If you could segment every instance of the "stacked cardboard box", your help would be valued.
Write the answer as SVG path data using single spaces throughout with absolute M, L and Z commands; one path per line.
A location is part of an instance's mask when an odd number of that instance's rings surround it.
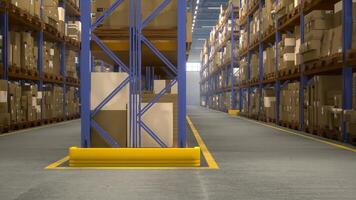
M 58 4 L 58 0 L 44 0 L 43 3 L 43 19 L 45 23 L 50 25 L 58 30 L 59 28 L 59 19 Z M 63 14 L 62 12 L 61 14 Z
M 276 53 L 275 46 L 271 46 L 273 47 L 267 47 L 263 53 L 263 73 L 266 74 L 274 73 L 275 71 L 276 60 L 275 57 Z
M 250 95 L 250 101 L 249 116 L 253 116 L 256 117 L 260 115 L 261 114 L 260 112 L 262 109 L 260 103 L 261 103 L 260 100 L 260 93 L 258 89 L 254 89 L 254 91 L 253 89 Z
M 32 37 L 32 32 L 15 32 L 11 31 L 10 34 L 10 38 L 9 59 L 9 63 L 10 67 L 23 68 L 21 69 L 35 70 L 37 69 L 38 49 L 35 41 L 33 35 Z
M 78 62 L 78 53 L 72 50 L 67 50 L 66 53 L 66 75 L 67 77 L 78 78 L 77 68 Z
M 298 6 L 299 2 L 300 1 L 290 0 L 283 0 L 281 1 L 276 1 L 274 5 L 274 10 L 276 11 L 276 15 L 278 19 L 282 18 L 283 17 L 288 13 L 292 12 L 294 9 L 294 8 Z
M 67 110 L 66 116 L 74 116 L 79 114 L 80 113 L 79 108 L 79 104 L 80 104 L 78 96 L 76 95 L 77 93 L 76 88 L 72 87 L 68 87 L 70 88 L 67 88 L 66 100 Z
M 22 99 L 21 90 L 21 85 L 20 85 L 17 83 L 13 83 L 9 82 L 9 105 L 10 116 L 10 120 L 12 124 L 18 123 L 22 121 L 23 112 L 21 108 L 21 97 Z
M 3 129 L 4 127 L 8 127 L 10 124 L 10 114 L 8 108 L 8 82 L 5 80 L 0 80 L 0 128 Z
M 32 85 L 26 84 L 22 86 L 21 95 L 21 109 L 23 110 L 22 121 L 35 121 L 41 119 L 41 114 L 40 103 L 38 100 L 38 90 L 37 85 Z
M 60 53 L 59 48 L 57 43 L 47 42 L 49 41 L 44 41 L 43 46 L 43 71 L 44 73 L 60 75 Z
M 250 62 L 250 75 L 251 73 L 250 78 L 253 79 L 258 79 L 259 81 L 259 54 L 252 54 Z
M 44 102 L 43 112 L 42 114 L 44 119 L 61 118 L 64 116 L 63 109 L 64 100 L 63 97 L 63 89 L 62 87 L 54 86 L 47 85 L 44 92 L 43 93 Z
M 58 7 L 58 31 L 62 34 L 60 35 L 65 35 L 65 26 L 66 28 L 65 21 L 65 14 L 66 16 L 65 9 L 62 7 Z
M 20 8 L 25 11 L 26 11 L 30 14 L 35 16 L 40 17 L 40 0 L 30 0 L 32 1 L 26 0 L 11 0 L 11 3 L 16 6 Z
M 308 86 L 305 90 L 305 101 L 304 103 L 305 107 L 304 111 L 305 121 L 306 126 L 312 129 L 332 129 L 339 130 L 341 125 L 342 115 L 342 82 L 341 76 L 314 76 L 313 79 L 313 83 Z
M 307 62 L 319 59 L 322 55 L 326 55 L 327 50 L 330 49 L 329 46 L 324 46 L 325 45 L 331 44 L 331 41 L 324 44 L 325 40 L 323 43 L 323 49 L 321 44 L 322 44 L 324 33 L 327 33 L 330 28 L 332 27 L 333 11 L 323 10 L 315 10 L 305 16 L 305 34 L 304 32 L 305 41 L 300 48 L 300 52 L 302 56 L 303 62 Z M 333 37 L 324 37 L 324 39 L 327 38 L 331 39 Z M 322 49 L 324 50 L 322 54 Z
M 296 43 L 295 36 L 291 34 L 287 35 L 288 34 L 283 34 L 282 36 L 282 40 L 279 44 L 279 52 L 278 50 L 279 56 L 279 63 L 278 69 L 281 70 L 282 70 L 294 67 L 295 65 L 295 60 L 296 56 L 295 55 L 295 51 Z
M 268 120 L 275 120 L 276 118 L 276 97 L 275 90 L 272 88 L 265 88 L 264 90 L 263 88 L 263 93 L 264 109 L 265 115 Z
M 263 17 L 261 19 L 262 25 L 261 29 L 263 34 L 264 33 L 267 32 L 270 27 L 274 27 L 274 20 L 272 16 L 273 3 L 272 0 L 265 0 L 265 7 L 262 8 L 262 15 Z
M 66 24 L 66 28 L 65 35 L 77 41 L 81 41 L 81 22 L 79 21 L 68 21 L 67 26 Z
M 300 85 L 299 81 L 294 83 L 290 83 L 285 87 L 281 89 L 280 104 L 280 119 L 281 121 L 299 125 L 300 119 L 300 114 L 299 116 L 300 110 L 299 96 L 300 90 Z
M 250 23 L 250 43 L 253 43 L 259 39 L 261 29 L 260 28 L 260 23 L 261 23 L 260 19 L 259 15 L 260 17 L 260 12 L 255 12 L 253 15 L 252 21 Z
M 244 81 L 248 80 L 247 79 L 247 73 L 248 69 L 247 66 L 248 68 L 247 63 L 247 59 L 248 58 L 245 57 L 241 58 L 240 63 L 240 77 L 241 79 L 239 80 Z

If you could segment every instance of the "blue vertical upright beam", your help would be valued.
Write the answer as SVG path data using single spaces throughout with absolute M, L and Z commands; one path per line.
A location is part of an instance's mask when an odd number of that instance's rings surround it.
M 280 32 L 278 31 L 279 23 L 278 19 L 276 19 L 276 25 L 275 23 L 276 28 L 275 41 L 275 71 L 277 75 L 277 79 L 275 85 L 276 103 L 276 123 L 279 124 L 280 114 L 279 110 L 280 102 L 280 81 L 278 76 L 278 72 L 279 68 L 278 69 L 279 61 L 279 55 L 278 57 L 279 51 L 279 45 L 278 47 L 280 40 Z
M 67 118 L 66 113 L 67 115 L 67 104 L 66 99 L 67 93 L 66 95 L 67 90 L 66 85 L 66 64 L 65 66 L 66 60 L 66 45 L 64 41 L 61 42 L 61 47 L 60 51 L 61 55 L 60 66 L 60 70 L 61 76 L 62 76 L 64 81 L 63 82 L 62 87 L 63 85 L 63 116 L 65 120 Z
M 41 29 L 37 34 L 37 39 L 38 53 L 38 57 L 37 64 L 39 77 L 38 86 L 38 91 L 40 91 L 42 96 L 41 105 L 41 120 L 45 119 L 44 118 L 44 112 L 43 112 L 45 104 L 44 99 L 43 79 L 43 40 L 44 40 L 43 35 L 43 30 Z M 43 0 L 41 0 L 40 3 L 41 4 L 40 9 L 40 18 L 43 19 Z
M 3 39 L 3 43 L 2 58 L 3 62 L 2 63 L 3 65 L 2 72 L 3 70 L 2 79 L 7 80 L 8 80 L 8 76 L 9 60 L 9 20 L 9 16 L 7 11 L 4 12 L 0 14 L 1 18 L 1 28 Z
M 60 73 L 64 80 L 62 85 L 63 89 L 63 115 L 65 121 L 67 118 L 67 103 L 66 99 L 67 95 L 66 75 L 66 45 L 65 41 L 62 41 L 60 47 Z M 63 2 L 60 5 L 65 11 L 66 7 L 64 2 Z M 63 16 L 65 17 L 64 19 L 66 23 L 67 21 L 67 16 Z
M 264 46 L 262 41 L 260 41 L 259 44 L 259 111 L 261 115 L 261 111 L 263 101 L 264 102 L 262 98 L 263 98 L 263 73 L 264 75 L 263 66 L 263 50 Z M 259 3 L 259 15 L 260 19 L 262 19 L 263 16 L 262 15 L 263 4 L 262 0 L 260 0 Z M 260 23 L 260 27 L 262 27 L 262 24 Z M 259 21 L 261 22 L 262 20 Z
M 91 72 L 91 60 L 90 51 L 91 29 L 91 1 L 85 0 L 80 0 L 81 9 L 81 17 L 80 17 L 82 25 L 82 29 L 81 36 L 82 42 L 80 61 L 81 88 L 81 129 L 82 139 L 81 143 L 82 147 L 90 147 L 91 144 L 90 139 L 90 94 L 91 78 L 90 80 Z
M 247 17 L 246 30 L 247 28 L 247 48 L 251 47 L 250 46 L 251 39 L 250 28 L 251 18 L 249 14 Z M 250 67 L 251 61 L 251 52 L 252 51 L 248 50 L 247 57 L 247 82 L 251 81 L 250 80 L 251 72 L 251 65 Z M 248 115 L 250 112 L 250 94 L 251 90 L 250 86 L 248 86 L 247 91 L 247 107 Z M 247 7 L 249 7 L 249 0 L 247 0 Z
M 231 84 L 230 105 L 230 109 L 232 110 L 236 109 L 236 98 L 234 85 L 235 83 L 234 76 L 235 58 L 235 23 L 234 6 L 232 2 L 230 4 L 231 30 L 231 53 L 230 57 L 231 61 L 230 65 L 231 69 L 230 74 Z
M 346 51 L 352 48 L 352 30 L 353 32 L 352 5 L 353 4 L 352 0 L 343 0 L 343 60 L 345 64 L 346 58 Z M 348 110 L 352 109 L 352 100 L 353 82 L 352 67 L 345 65 L 344 66 L 342 71 L 343 91 L 343 108 L 344 110 Z M 343 141 L 348 143 L 349 139 L 349 134 L 346 127 L 346 123 L 344 120 L 342 129 L 343 135 Z
M 306 86 L 307 82 L 307 76 L 304 75 L 305 66 L 303 63 L 300 67 L 301 76 L 300 77 L 300 89 L 299 94 L 300 118 L 300 130 L 304 130 L 305 129 L 305 125 L 304 121 L 305 117 L 304 108 L 304 103 L 305 99 L 304 90 Z M 303 7 L 301 8 L 300 21 L 300 36 L 301 44 L 305 43 L 304 42 L 304 14 Z M 300 0 L 300 5 L 303 5 L 304 1 L 305 0 Z
M 186 146 L 186 1 L 180 1 L 177 3 L 178 9 L 178 30 L 177 34 L 178 48 L 177 63 L 178 61 L 178 146 L 182 148 Z

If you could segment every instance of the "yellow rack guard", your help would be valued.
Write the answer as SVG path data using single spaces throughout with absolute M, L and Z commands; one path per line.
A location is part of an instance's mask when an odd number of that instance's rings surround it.
M 69 166 L 72 167 L 200 167 L 200 147 L 188 148 L 83 148 L 71 147 L 69 150 Z
M 239 114 L 239 110 L 228 110 L 228 114 L 231 115 L 237 116 Z

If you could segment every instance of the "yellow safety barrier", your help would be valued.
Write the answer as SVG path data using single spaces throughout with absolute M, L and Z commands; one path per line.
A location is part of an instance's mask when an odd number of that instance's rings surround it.
M 239 114 L 239 110 L 228 110 L 228 114 L 231 115 L 237 116 Z
M 200 147 L 190 148 L 83 148 L 71 147 L 69 150 L 69 166 L 72 167 L 200 167 Z

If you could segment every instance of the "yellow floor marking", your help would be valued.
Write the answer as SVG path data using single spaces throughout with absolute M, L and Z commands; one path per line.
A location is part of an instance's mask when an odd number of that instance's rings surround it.
M 45 169 L 53 169 L 57 168 L 61 165 L 69 160 L 69 156 L 67 156 L 63 158 L 47 166 Z
M 211 153 L 209 151 L 202 138 L 189 117 L 187 116 L 186 118 L 189 125 L 196 139 L 198 144 L 200 147 L 204 157 L 205 157 L 206 160 L 209 167 L 213 169 L 219 169 L 219 167 Z
M 330 141 L 322 140 L 324 139 L 319 139 L 315 137 L 305 135 L 301 133 L 296 133 L 298 132 L 288 130 L 264 123 L 259 122 L 245 118 L 241 117 L 235 117 L 238 118 L 248 121 L 261 125 L 267 127 L 277 130 L 292 134 L 297 136 L 301 137 L 315 141 L 329 145 L 334 147 L 337 148 L 353 152 L 356 152 L 356 149 L 354 148 L 349 147 L 336 143 Z
M 29 132 L 51 127 L 63 125 L 77 121 L 79 121 L 79 119 L 74 119 L 76 120 L 72 120 L 56 123 L 51 124 L 47 125 L 44 125 L 36 127 L 24 129 L 8 133 L 4 134 L 0 134 L 0 137 L 3 137 L 17 134 Z
M 219 167 L 215 160 L 200 136 L 199 133 L 188 116 L 186 118 L 195 138 L 196 138 L 197 142 L 201 149 L 202 153 L 206 160 L 208 165 L 208 167 L 59 167 L 63 164 L 68 161 L 69 161 L 69 156 L 67 156 L 49 165 L 44 169 L 49 170 L 198 170 L 204 170 L 219 169 Z

